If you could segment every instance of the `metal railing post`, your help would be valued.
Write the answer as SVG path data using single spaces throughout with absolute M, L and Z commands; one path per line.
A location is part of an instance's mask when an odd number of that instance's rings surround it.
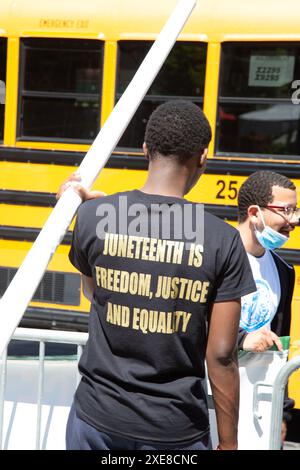
M 42 413 L 42 406 L 44 386 L 44 371 L 45 349 L 45 342 L 40 341 L 39 346 L 39 357 L 38 380 L 38 386 L 37 409 L 37 416 L 36 439 L 36 450 L 40 450 L 41 425 Z
M 269 450 L 279 450 L 281 447 L 281 426 L 282 422 L 283 410 L 284 395 L 285 389 L 289 376 L 296 370 L 300 367 L 300 355 L 294 357 L 290 360 L 281 368 L 276 377 L 273 386 L 272 403 L 271 414 L 270 433 Z

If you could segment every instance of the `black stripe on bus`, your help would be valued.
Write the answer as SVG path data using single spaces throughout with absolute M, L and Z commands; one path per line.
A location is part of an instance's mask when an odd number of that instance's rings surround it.
M 206 204 L 205 203 L 205 207 L 206 211 L 222 219 L 233 221 L 237 221 L 237 206 L 222 205 Z
M 216 158 L 208 159 L 205 174 L 226 175 L 247 176 L 255 171 L 262 170 L 271 170 L 285 175 L 290 178 L 299 178 L 299 164 L 295 163 L 288 163 L 285 156 L 281 157 L 284 161 L 269 162 L 261 161 L 257 159 L 247 161 L 233 160 L 228 155 L 229 161 Z M 0 147 L 0 161 L 24 162 L 37 163 L 52 164 L 68 166 L 79 166 L 85 154 L 81 152 L 57 151 Z M 141 155 L 130 155 L 125 151 L 121 154 L 112 154 L 105 168 L 118 168 L 146 170 L 148 167 L 148 161 Z
M 12 226 L 0 225 L 0 239 L 4 239 L 18 241 L 25 241 L 34 242 L 37 237 L 41 229 L 37 228 L 33 228 L 21 227 Z M 72 238 L 72 232 L 68 231 L 61 242 L 61 244 L 66 245 L 70 245 Z
M 21 321 L 20 326 L 25 327 L 39 328 L 62 329 L 75 331 L 88 332 L 88 327 L 89 317 L 88 312 L 86 312 L 60 309 L 54 308 L 28 307 Z
M 56 202 L 55 194 L 52 193 L 42 192 L 22 191 L 4 190 L 0 190 L 0 203 L 10 204 L 15 205 L 21 205 L 40 206 L 53 207 Z
M 23 149 L 12 147 L 0 147 L 0 160 L 3 161 L 15 162 L 28 163 L 54 163 L 57 165 L 76 166 L 80 165 L 85 154 L 81 152 L 62 152 L 55 150 L 43 150 L 27 149 Z
M 56 203 L 55 193 L 24 191 L 0 190 L 0 203 L 15 205 L 28 205 L 32 206 L 53 207 Z M 207 211 L 223 219 L 233 220 L 237 220 L 237 207 L 235 206 L 223 205 L 205 204 Z
M 78 166 L 81 162 L 85 154 L 81 152 L 75 152 L 55 151 L 47 150 L 25 149 L 18 148 L 0 147 L 0 160 L 3 161 L 15 162 L 36 163 L 53 164 L 71 166 Z
M 5 239 L 19 241 L 29 241 L 31 242 L 35 240 L 39 233 L 41 229 L 34 228 L 14 227 L 4 226 L 0 226 L 0 238 Z M 293 264 L 300 265 L 300 250 L 292 249 L 281 249 L 276 252 L 288 263 Z M 72 238 L 72 232 L 68 231 L 61 243 L 65 245 L 70 245 Z
M 55 151 L 30 149 L 0 147 L 0 161 L 23 162 L 37 164 L 51 164 L 67 166 L 79 166 L 85 155 L 85 153 L 81 152 Z M 138 169 L 144 170 L 148 168 L 148 161 L 141 155 L 129 155 L 125 153 L 120 155 L 113 154 L 105 166 L 107 168 Z
M 0 203 L 15 205 L 28 205 L 32 206 L 53 207 L 56 202 L 55 195 L 52 193 L 30 192 L 28 191 L 20 191 L 0 190 Z M 205 204 L 205 209 L 210 213 L 222 219 L 233 221 L 237 221 L 237 206 L 209 204 Z
M 230 160 L 228 161 L 224 160 L 220 160 L 216 157 L 215 159 L 208 159 L 206 167 L 205 174 L 245 176 L 248 176 L 254 172 L 262 170 L 267 170 L 276 172 L 282 174 L 291 179 L 295 178 L 295 179 L 299 178 L 299 169 L 300 167 L 298 163 L 287 163 L 286 161 L 268 162 L 255 160 L 251 161 Z

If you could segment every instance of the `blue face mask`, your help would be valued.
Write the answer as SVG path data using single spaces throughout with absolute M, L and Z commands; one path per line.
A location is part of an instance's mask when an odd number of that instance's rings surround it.
M 259 207 L 259 211 L 264 225 L 264 228 L 262 232 L 260 232 L 256 229 L 255 228 L 255 233 L 256 237 L 259 242 L 264 248 L 268 250 L 272 250 L 277 249 L 281 247 L 288 241 L 288 237 L 276 231 L 270 227 L 265 224 L 263 215 Z

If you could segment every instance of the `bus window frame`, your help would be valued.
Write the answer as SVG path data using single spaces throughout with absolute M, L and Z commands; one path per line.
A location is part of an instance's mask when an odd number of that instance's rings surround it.
M 277 47 L 284 46 L 282 47 L 296 46 L 300 48 L 300 42 L 294 41 L 285 41 L 281 40 L 277 41 L 241 41 L 235 40 L 237 41 L 223 41 L 221 44 L 219 69 L 218 88 L 216 115 L 215 137 L 214 148 L 214 158 L 230 158 L 237 159 L 244 158 L 248 160 L 266 160 L 283 161 L 281 160 L 295 161 L 299 162 L 300 158 L 300 151 L 299 155 L 295 154 L 286 155 L 286 154 L 257 153 L 243 152 L 231 152 L 218 150 L 219 146 L 220 114 L 219 116 L 220 104 L 220 97 L 223 104 L 230 104 L 241 103 L 241 99 L 243 104 L 272 104 L 291 103 L 291 99 L 284 98 L 280 99 L 272 98 L 235 97 L 221 97 L 220 93 L 221 87 L 221 78 L 224 66 L 224 57 L 222 53 L 224 45 L 228 45 L 245 47 L 254 45 L 270 47 L 272 46 Z
M 99 132 L 101 127 L 102 101 L 104 62 L 104 53 L 105 41 L 102 39 L 77 38 L 44 36 L 33 36 L 31 37 L 20 37 L 19 68 L 18 93 L 17 119 L 16 134 L 16 143 L 20 142 L 49 143 L 84 145 L 91 145 L 94 139 L 81 139 L 65 138 L 51 137 L 25 136 L 21 133 L 22 125 L 22 99 L 27 96 L 30 97 L 44 98 L 46 99 L 50 97 L 54 98 L 71 99 L 83 97 L 88 98 L 98 97 L 99 112 L 98 114 L 97 121 L 98 125 L 97 132 Z M 68 40 L 85 41 L 90 40 L 102 44 L 100 65 L 101 77 L 99 84 L 98 94 L 59 92 L 37 92 L 24 90 L 25 71 L 26 59 L 26 46 L 24 41 L 29 40 L 38 41 L 41 40 L 59 40 L 70 41 Z
M 179 43 L 184 43 L 186 44 L 191 43 L 196 44 L 200 44 L 205 46 L 205 63 L 204 74 L 203 95 L 200 97 L 191 96 L 173 95 L 154 95 L 148 94 L 148 90 L 144 97 L 139 106 L 141 106 L 144 101 L 157 101 L 161 102 L 161 104 L 169 100 L 178 99 L 188 100 L 195 103 L 196 102 L 201 105 L 202 111 L 204 106 L 205 92 L 205 82 L 207 65 L 208 55 L 208 42 L 204 41 L 188 40 L 177 40 L 173 47 Z M 119 42 L 139 42 L 141 43 L 150 42 L 152 46 L 154 41 L 149 39 L 124 39 L 117 41 L 117 60 L 116 69 L 115 92 L 115 105 L 122 94 L 117 92 L 118 84 L 118 80 L 120 67 L 120 63 Z M 128 154 L 138 159 L 144 159 L 144 156 L 141 147 L 123 147 L 117 145 L 114 153 Z M 135 113 L 132 118 L 127 127 L 131 125 L 131 121 L 134 119 Z M 123 131 L 126 132 L 127 128 Z

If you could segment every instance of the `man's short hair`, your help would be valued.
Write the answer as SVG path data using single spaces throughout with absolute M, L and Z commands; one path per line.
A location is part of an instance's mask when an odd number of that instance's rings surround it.
M 272 171 L 263 170 L 265 171 L 258 171 L 250 175 L 240 188 L 238 196 L 238 218 L 240 223 L 244 222 L 247 218 L 247 211 L 250 205 L 257 205 L 261 207 L 266 207 L 273 199 L 272 190 L 273 186 L 278 186 L 282 188 L 286 188 L 292 190 L 296 190 L 294 183 L 285 176 Z
M 207 147 L 211 139 L 211 129 L 208 121 L 200 107 L 189 101 L 181 100 L 169 101 L 157 107 L 150 117 L 146 127 L 145 136 L 145 141 L 150 156 L 155 158 L 156 155 L 170 156 L 174 156 L 183 161 L 199 154 Z

